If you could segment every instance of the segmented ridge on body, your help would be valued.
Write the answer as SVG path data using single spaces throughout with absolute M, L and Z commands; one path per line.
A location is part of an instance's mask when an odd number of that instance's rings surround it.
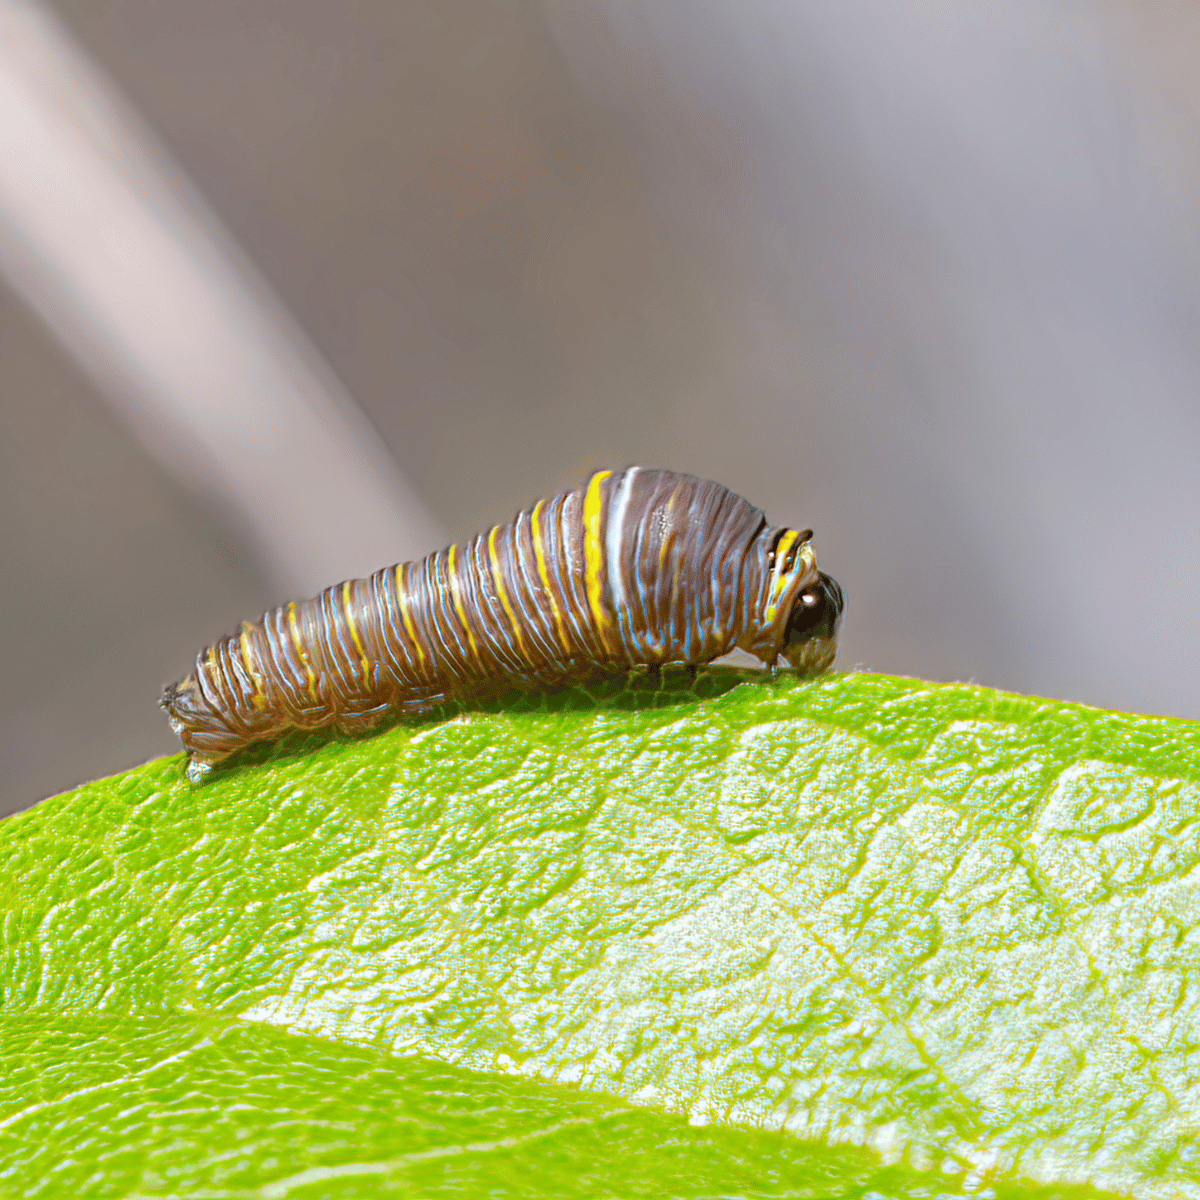
M 251 742 L 278 736 L 288 729 L 332 725 L 345 734 L 367 731 L 390 712 L 416 717 L 452 698 L 472 698 L 511 686 L 540 687 L 583 676 L 596 670 L 712 661 L 738 645 L 772 666 L 782 652 L 797 669 L 818 672 L 832 663 L 843 602 L 839 585 L 816 569 L 809 532 L 770 527 L 763 513 L 723 486 L 660 469 L 595 472 L 586 486 L 545 501 L 466 543 L 329 588 L 314 599 L 282 605 L 199 654 L 192 674 L 164 692 L 163 705 L 191 757 L 188 776 L 197 781 L 215 764 Z

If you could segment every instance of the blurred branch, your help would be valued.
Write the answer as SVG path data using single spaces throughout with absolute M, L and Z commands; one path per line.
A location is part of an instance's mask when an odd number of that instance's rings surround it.
M 219 506 L 259 556 L 281 594 L 299 595 L 399 559 L 421 555 L 445 540 L 435 521 L 401 473 L 372 425 L 129 103 L 46 9 L 27 0 L 0 0 L 0 270 L 98 384 L 152 456 L 187 488 Z

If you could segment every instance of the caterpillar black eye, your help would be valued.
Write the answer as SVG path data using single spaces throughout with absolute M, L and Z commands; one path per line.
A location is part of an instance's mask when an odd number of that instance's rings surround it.
M 283 605 L 198 655 L 192 675 L 167 689 L 161 702 L 190 756 L 189 777 L 196 779 L 243 746 L 297 728 L 332 725 L 345 734 L 367 731 L 387 715 L 420 716 L 450 699 L 469 699 L 515 686 L 536 687 L 579 678 L 595 670 L 709 662 L 738 646 L 772 665 L 781 653 L 802 671 L 822 670 L 832 663 L 843 602 L 840 586 L 815 570 L 811 532 L 769 526 L 763 513 L 721 485 L 663 470 L 597 471 L 584 487 L 543 502 L 470 542 L 327 589 L 316 599 Z
M 838 628 L 844 608 L 844 594 L 836 581 L 823 573 L 818 573 L 817 580 L 800 592 L 788 620 L 782 653 L 794 668 L 807 674 L 816 674 L 825 670 L 831 665 L 836 654 Z

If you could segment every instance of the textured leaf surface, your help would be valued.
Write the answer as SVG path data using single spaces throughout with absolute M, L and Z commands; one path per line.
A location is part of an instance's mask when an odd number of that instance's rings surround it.
M 633 685 L 393 730 L 359 743 L 290 744 L 189 788 L 177 756 L 56 798 L 1 824 L 6 1091 L 0 1092 L 0 1189 L 24 1195 L 52 1161 L 83 1172 L 62 1195 L 249 1195 L 294 1178 L 298 1196 L 478 1188 L 557 1154 L 575 1193 L 541 1175 L 545 1195 L 634 1195 L 652 1160 L 666 1173 L 645 1195 L 939 1194 L 1029 1176 L 1151 1195 L 1200 1195 L 1200 985 L 1200 725 L 866 674 L 740 685 L 734 672 L 709 672 L 692 692 Z M 588 1176 L 588 1157 L 638 1170 Z M 278 1112 L 276 1124 L 237 1113 Z
M 9 1068 L 1 1095 L 7 1111 L 0 1146 L 9 1193 L 32 1197 L 167 1196 L 365 1200 L 378 1195 L 526 1197 L 830 1197 L 891 1196 L 923 1200 L 931 1194 L 929 1176 L 903 1166 L 885 1166 L 868 1150 L 800 1142 L 787 1134 L 718 1127 L 694 1128 L 679 1118 L 591 1094 L 292 1034 L 231 1018 L 165 1018 L 0 1019 L 0 1049 Z M 942 1175 L 936 1182 L 941 1192 L 961 1191 L 962 1178 Z M 1009 1189 L 1015 1200 L 1032 1200 L 1028 1189 Z

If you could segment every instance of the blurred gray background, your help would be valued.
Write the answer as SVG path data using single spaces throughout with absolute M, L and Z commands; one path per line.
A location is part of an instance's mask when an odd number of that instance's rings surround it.
M 814 0 L 545 0 L 65 0 L 53 9 L 0 1 L 0 401 L 0 813 L 178 746 L 155 704 L 162 684 L 185 674 L 197 649 L 273 603 L 474 533 L 601 466 L 660 465 L 720 480 L 784 522 L 815 527 L 819 557 L 850 597 L 840 665 L 981 683 L 1119 708 L 1200 716 L 1200 553 L 1200 7 L 1182 4 Z

